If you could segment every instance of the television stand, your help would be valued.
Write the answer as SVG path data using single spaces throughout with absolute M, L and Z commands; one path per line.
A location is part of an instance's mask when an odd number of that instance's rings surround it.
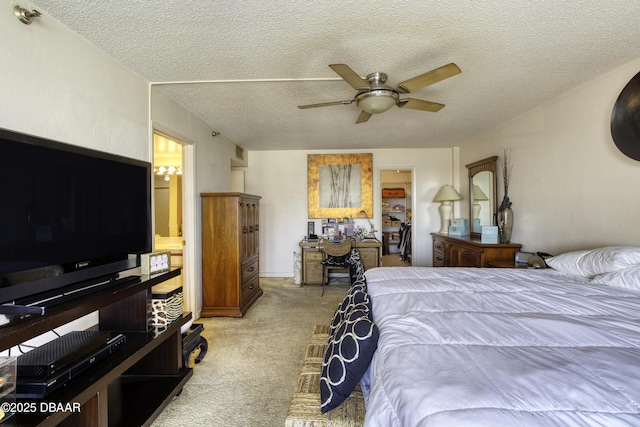
M 182 326 L 192 319 L 191 313 L 186 312 L 165 329 L 149 328 L 152 287 L 180 275 L 180 268 L 156 275 L 146 275 L 121 285 L 95 289 L 93 293 L 48 307 L 42 316 L 27 316 L 0 327 L 0 351 L 10 348 L 67 323 L 98 310 L 99 323 L 96 330 L 126 334 L 126 341 L 112 357 L 95 365 L 58 390 L 51 392 L 43 402 L 80 405 L 80 411 L 20 412 L 7 421 L 12 425 L 29 426 L 88 425 L 101 427 L 120 425 L 150 425 L 168 403 L 179 394 L 193 373 L 192 369 L 184 366 L 182 362 Z

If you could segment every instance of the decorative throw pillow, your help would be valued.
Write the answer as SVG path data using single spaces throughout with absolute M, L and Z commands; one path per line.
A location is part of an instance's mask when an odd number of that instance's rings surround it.
M 569 252 L 547 259 L 546 262 L 549 266 L 559 271 L 569 274 L 591 278 L 597 275 L 621 270 L 634 265 L 640 265 L 640 247 L 624 246 L 613 246 L 594 249 Z
M 351 285 L 360 284 L 364 284 L 366 291 L 366 287 L 365 274 L 364 276 L 365 269 L 363 264 L 361 258 L 359 251 L 354 247 L 350 252 L 348 261 L 350 273 Z
M 366 289 L 366 279 L 364 273 L 364 267 L 357 249 L 353 248 L 347 258 L 350 268 L 351 286 L 344 298 L 336 310 L 330 324 L 330 335 L 344 319 L 347 313 L 356 309 L 361 309 L 370 312 L 370 305 L 369 296 Z
M 350 312 L 344 320 L 329 338 L 329 343 L 323 364 L 320 382 L 321 410 L 323 414 L 339 406 L 352 392 L 368 368 L 377 346 L 379 334 L 378 328 L 370 319 L 367 311 L 361 310 L 355 310 Z
M 369 313 L 371 308 L 369 296 L 367 292 L 359 285 L 351 287 L 336 310 L 332 319 L 330 326 L 330 334 L 333 334 L 336 328 L 338 328 L 348 314 L 349 313 L 355 310 L 362 310 Z

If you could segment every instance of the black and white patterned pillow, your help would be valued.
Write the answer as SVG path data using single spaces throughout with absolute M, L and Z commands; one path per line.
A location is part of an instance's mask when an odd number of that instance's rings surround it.
M 326 265 L 334 267 L 343 267 L 345 268 L 349 266 L 349 258 L 350 254 L 345 255 L 336 256 L 330 255 L 326 257 L 328 258 L 324 260 L 320 263 L 323 265 Z
M 325 355 L 320 382 L 321 406 L 321 412 L 325 413 L 341 404 L 352 392 L 368 368 L 377 346 L 379 334 L 377 326 L 371 321 L 368 310 L 355 309 L 349 312 L 341 323 L 330 336 L 327 351 Z
M 353 248 L 350 253 L 347 261 L 349 265 L 351 285 L 363 284 L 365 287 L 365 292 L 366 290 L 365 270 L 359 251 L 355 248 Z
M 368 293 L 366 287 L 366 279 L 364 273 L 364 267 L 358 251 L 354 248 L 351 251 L 347 260 L 349 264 L 350 268 L 351 286 L 344 298 L 334 313 L 333 317 L 330 324 L 330 333 L 331 335 L 344 319 L 347 313 L 357 309 L 364 310 L 368 313 L 371 307 Z
M 359 285 L 356 285 L 351 287 L 337 308 L 330 323 L 330 329 L 329 333 L 332 334 L 340 325 L 351 311 L 358 310 L 362 310 L 369 314 L 371 307 L 369 296 L 365 288 Z

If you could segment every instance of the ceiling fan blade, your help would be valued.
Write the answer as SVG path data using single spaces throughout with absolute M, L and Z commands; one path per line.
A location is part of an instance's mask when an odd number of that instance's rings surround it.
M 344 104 L 346 105 L 350 104 L 355 100 L 346 100 L 344 101 L 337 101 L 321 103 L 304 105 L 298 106 L 299 109 L 304 109 L 320 107 L 338 105 Z
M 400 83 L 396 86 L 396 90 L 401 93 L 410 93 L 448 78 L 461 73 L 460 69 L 455 63 L 451 63 L 407 80 Z
M 406 108 L 424 111 L 432 112 L 436 112 L 442 109 L 446 105 L 423 100 L 410 98 L 402 100 L 398 101 L 397 105 L 402 108 Z
M 356 119 L 356 124 L 364 123 L 364 122 L 368 121 L 372 114 L 362 111 L 359 116 L 357 120 Z
M 350 85 L 357 90 L 365 90 L 370 89 L 369 84 L 364 80 L 355 72 L 349 67 L 345 64 L 330 64 L 329 67 L 341 77 Z

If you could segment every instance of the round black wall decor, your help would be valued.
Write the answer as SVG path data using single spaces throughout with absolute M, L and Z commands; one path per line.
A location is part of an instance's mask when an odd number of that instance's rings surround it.
M 629 81 L 620 94 L 613 108 L 611 118 L 611 134 L 615 144 L 621 152 L 632 159 L 640 161 L 640 72 Z

